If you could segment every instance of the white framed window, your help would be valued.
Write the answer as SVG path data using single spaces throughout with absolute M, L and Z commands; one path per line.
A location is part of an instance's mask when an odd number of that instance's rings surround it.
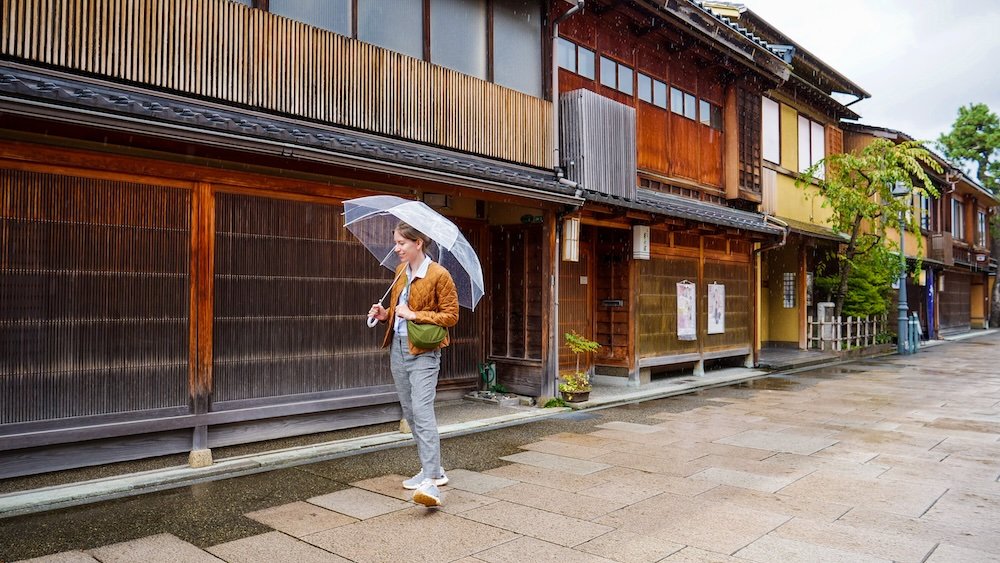
M 985 211 L 977 211 L 977 245 L 981 247 L 986 247 L 988 243 L 987 233 L 988 229 L 987 215 Z
M 640 100 L 657 106 L 665 109 L 667 106 L 667 87 L 665 83 L 642 73 L 637 73 L 637 96 Z
M 793 272 L 785 272 L 783 275 L 783 308 L 794 308 L 796 305 L 796 274 Z
M 965 240 L 964 209 L 964 204 L 960 201 L 956 199 L 952 199 L 952 227 L 951 231 L 952 235 L 955 240 Z
M 930 224 L 931 215 L 930 206 L 931 208 L 930 197 L 926 194 L 922 193 L 919 195 L 920 203 L 920 228 L 924 230 L 930 230 L 931 225 Z
M 594 52 L 566 39 L 560 37 L 558 40 L 558 49 L 557 58 L 559 67 L 584 77 L 592 80 L 595 76 L 595 54 Z
M 764 159 L 775 164 L 780 164 L 780 105 L 776 102 L 766 97 L 762 97 L 762 155 Z
M 606 57 L 601 56 L 600 61 L 600 83 L 605 86 L 615 89 L 627 95 L 632 95 L 634 90 L 633 83 L 634 72 L 632 68 Z
M 823 125 L 799 114 L 798 119 L 798 161 L 799 171 L 803 172 L 823 159 L 825 155 L 825 131 Z M 817 170 L 817 177 L 823 178 L 823 170 Z
M 672 112 L 683 116 L 693 120 L 697 120 L 698 112 L 697 103 L 697 99 L 694 95 L 671 86 L 670 91 L 670 106 Z

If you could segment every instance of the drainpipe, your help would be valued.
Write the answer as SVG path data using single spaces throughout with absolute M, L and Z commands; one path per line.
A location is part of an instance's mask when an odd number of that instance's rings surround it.
M 559 36 L 558 29 L 560 23 L 579 11 L 584 7 L 585 0 L 577 0 L 577 4 L 560 16 L 555 19 L 553 23 L 552 42 L 552 67 L 551 71 L 552 81 L 553 115 L 553 136 L 554 146 L 553 148 L 554 160 L 553 164 L 556 175 L 562 180 L 563 174 L 561 168 L 560 151 L 559 147 L 560 141 L 560 130 L 558 54 L 558 42 Z
M 751 260 L 751 264 L 756 264 L 757 257 L 764 252 L 782 247 L 787 243 L 787 239 L 790 228 L 787 223 L 769 215 L 765 214 L 764 219 L 765 223 L 770 222 L 775 224 L 783 228 L 781 241 L 763 246 L 752 251 Z M 756 346 L 756 341 L 758 337 L 759 333 L 757 318 L 757 313 L 754 315 L 752 343 L 752 362 L 755 367 L 759 360 L 759 351 Z M 755 297 L 754 304 L 756 313 L 756 306 L 757 300 Z M 755 287 L 755 291 L 759 288 Z
M 552 80 L 553 124 L 553 170 L 560 184 L 575 188 L 575 197 L 580 198 L 583 194 L 583 189 L 579 184 L 565 178 L 561 167 L 560 144 L 560 117 L 558 59 L 559 24 L 583 8 L 585 0 L 577 0 L 576 5 L 554 20 L 551 41 L 552 66 L 551 71 Z M 551 284 L 553 295 L 551 311 L 550 344 L 550 369 L 551 377 L 547 378 L 548 394 L 552 397 L 558 397 L 559 341 L 559 285 L 562 238 L 561 234 L 563 217 L 580 209 L 580 204 L 565 212 L 561 212 L 556 215 L 556 232 L 554 264 L 553 263 Z

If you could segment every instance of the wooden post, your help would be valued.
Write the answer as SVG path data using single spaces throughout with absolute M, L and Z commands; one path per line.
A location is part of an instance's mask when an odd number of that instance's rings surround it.
M 190 292 L 189 353 L 189 391 L 193 414 L 206 414 L 209 409 L 212 386 L 212 356 L 214 267 L 215 201 L 211 184 L 200 182 L 195 186 L 192 197 Z M 212 455 L 208 445 L 207 426 L 201 425 L 194 428 L 189 463 L 193 467 L 204 467 L 212 464 Z

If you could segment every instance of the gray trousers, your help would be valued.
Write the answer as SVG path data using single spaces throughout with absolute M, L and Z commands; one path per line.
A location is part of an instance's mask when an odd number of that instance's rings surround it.
M 440 477 L 441 460 L 440 455 L 440 442 L 434 409 L 436 389 L 440 367 L 441 350 L 430 351 L 414 356 L 409 351 L 407 338 L 394 333 L 390 353 L 390 368 L 401 404 L 403 415 L 410 427 L 416 444 L 424 476 L 435 478 Z

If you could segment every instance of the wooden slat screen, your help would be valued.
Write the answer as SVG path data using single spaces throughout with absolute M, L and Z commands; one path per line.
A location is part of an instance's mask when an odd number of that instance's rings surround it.
M 761 194 L 762 189 L 761 180 L 761 119 L 762 103 L 760 94 L 743 88 L 738 88 L 737 105 L 739 136 L 739 188 L 755 194 Z M 727 128 L 737 124 L 726 124 Z
M 394 277 L 343 226 L 342 206 L 223 193 L 216 196 L 216 236 L 214 326 L 214 402 L 280 397 L 392 384 L 387 351 L 380 348 L 386 325 L 369 329 L 364 322 L 369 305 L 381 297 Z M 439 384 L 474 387 L 478 379 L 475 362 L 482 361 L 480 321 L 476 314 L 462 308 L 458 325 L 451 330 L 451 344 L 443 353 Z M 478 238 L 467 232 L 471 244 L 478 245 Z
M 671 258 L 673 259 L 655 259 L 638 261 L 639 274 L 638 333 L 637 353 L 639 358 L 698 352 L 698 341 L 681 341 L 677 339 L 677 299 L 676 284 L 686 279 L 696 284 L 698 273 L 698 263 L 696 259 Z
M 359 387 L 392 384 L 387 355 L 379 348 L 384 330 L 367 328 L 363 319 L 369 305 L 379 298 L 392 280 L 392 273 L 383 267 L 343 228 L 340 206 L 221 193 L 216 197 L 216 239 L 214 305 L 214 383 L 213 398 L 214 402 L 315 393 Z
M 190 239 L 190 191 L 122 181 L 92 179 L 28 171 L 0 170 L 0 424 L 167 408 L 188 408 L 188 350 Z
M 0 55 L 325 122 L 551 169 L 551 104 L 545 100 L 369 44 L 227 0 L 2 0 Z
M 749 277 L 749 265 L 745 263 L 715 262 L 708 259 L 704 265 L 704 283 L 699 285 L 699 326 L 707 331 L 708 321 L 708 284 L 717 283 L 725 285 L 725 332 L 721 334 L 704 334 L 704 352 L 750 346 L 751 330 L 751 316 L 752 310 Z
M 956 271 L 948 271 L 944 274 L 945 282 L 945 290 L 937 292 L 940 328 L 943 331 L 954 330 L 968 330 L 971 325 L 971 276 Z
M 491 248 L 498 249 L 490 259 L 491 275 L 491 292 L 494 311 L 491 327 L 492 335 L 490 351 L 493 357 L 540 360 L 542 347 L 542 253 L 538 252 L 542 242 L 542 230 L 540 225 L 523 226 L 522 225 L 495 227 L 492 232 Z
M 561 261 L 559 267 L 560 280 L 559 287 L 559 331 L 557 337 L 559 344 L 559 373 L 575 369 L 576 358 L 565 342 L 564 334 L 573 331 L 592 339 L 592 332 L 589 312 L 591 308 L 588 300 L 590 284 L 581 284 L 581 277 L 588 276 L 589 253 L 586 249 L 581 247 L 578 262 Z M 585 370 L 590 367 L 589 354 L 581 358 L 581 369 Z

